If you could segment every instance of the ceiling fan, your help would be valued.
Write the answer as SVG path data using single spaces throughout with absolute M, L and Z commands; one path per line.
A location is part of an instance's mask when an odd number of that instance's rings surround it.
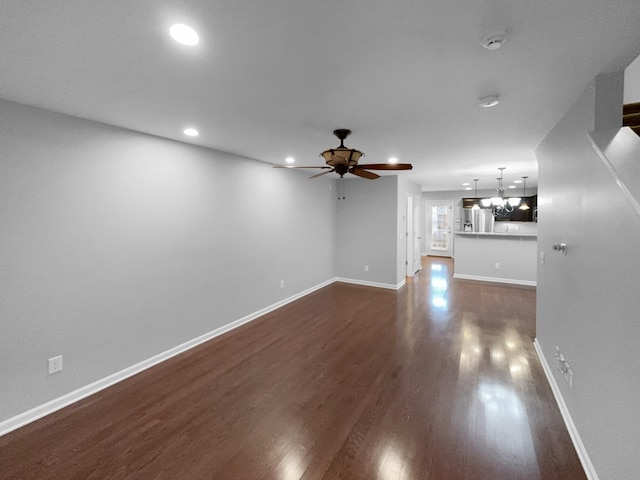
M 320 154 L 325 160 L 327 166 L 274 166 L 274 168 L 308 168 L 323 169 L 328 171 L 319 173 L 308 178 L 315 178 L 329 173 L 336 172 L 342 179 L 347 172 L 357 176 L 373 180 L 381 176 L 368 170 L 412 170 L 412 164 L 370 164 L 358 165 L 359 159 L 365 155 L 361 151 L 354 149 L 350 149 L 344 146 L 344 139 L 350 135 L 351 131 L 347 129 L 336 129 L 333 133 L 340 141 L 340 146 L 332 149 L 325 150 Z

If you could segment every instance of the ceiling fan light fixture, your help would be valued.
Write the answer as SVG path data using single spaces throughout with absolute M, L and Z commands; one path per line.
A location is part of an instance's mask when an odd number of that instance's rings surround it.
M 342 163 L 346 165 L 353 165 L 357 164 L 358 160 L 364 155 L 361 151 L 354 149 L 342 148 L 338 147 L 338 148 L 326 150 L 320 154 L 330 166 L 335 163 Z
M 351 133 L 351 131 L 347 129 L 336 129 L 333 133 L 340 141 L 340 146 L 336 148 L 323 151 L 321 154 L 327 164 L 335 169 L 337 173 L 341 176 L 348 172 L 350 168 L 358 164 L 359 159 L 364 156 L 363 152 L 356 149 L 350 149 L 344 146 L 344 141 Z
M 342 179 L 345 174 L 351 174 L 355 176 L 371 180 L 379 178 L 381 176 L 369 170 L 376 170 L 393 171 L 410 170 L 413 168 L 411 164 L 405 163 L 383 163 L 359 165 L 358 160 L 365 155 L 357 149 L 351 149 L 344 146 L 344 139 L 350 135 L 351 131 L 346 129 L 338 129 L 333 132 L 335 136 L 340 139 L 340 146 L 323 151 L 320 156 L 324 158 L 326 165 L 320 166 L 273 165 L 273 168 L 297 168 L 302 169 L 309 168 L 327 170 L 310 177 L 310 179 L 319 177 L 323 175 L 335 172 Z
M 499 96 L 495 95 L 491 96 L 487 96 L 479 98 L 477 102 L 478 102 L 479 107 L 484 108 L 490 108 L 495 106 L 499 104 L 500 101 Z

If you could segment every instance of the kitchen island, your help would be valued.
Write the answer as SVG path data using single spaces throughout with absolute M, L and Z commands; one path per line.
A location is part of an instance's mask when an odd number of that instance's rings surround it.
M 525 233 L 505 232 L 497 233 L 457 232 L 455 236 L 454 253 L 454 278 L 515 284 L 521 285 L 536 286 L 537 282 L 537 233 Z

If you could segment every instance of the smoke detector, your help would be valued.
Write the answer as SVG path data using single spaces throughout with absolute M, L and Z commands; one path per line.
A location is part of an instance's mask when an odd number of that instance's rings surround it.
M 478 100 L 478 105 L 483 108 L 489 108 L 498 105 L 499 101 L 499 96 L 486 96 L 479 99 Z
M 505 43 L 506 39 L 506 30 L 502 29 L 492 31 L 484 35 L 481 41 L 481 45 L 488 50 L 493 51 L 498 49 Z

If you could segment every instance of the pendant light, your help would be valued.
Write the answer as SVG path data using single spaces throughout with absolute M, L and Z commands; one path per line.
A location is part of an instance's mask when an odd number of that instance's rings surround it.
M 514 210 L 520 203 L 520 198 L 511 198 L 505 200 L 504 195 L 503 176 L 503 172 L 507 167 L 500 167 L 500 177 L 497 178 L 498 183 L 497 192 L 497 196 L 490 199 L 494 214 L 498 218 L 508 218 Z
M 500 173 L 500 177 L 495 178 L 498 182 L 498 186 L 496 189 L 497 196 L 491 198 L 491 203 L 492 207 L 497 208 L 502 208 L 504 205 L 504 197 L 503 176 L 503 172 L 506 167 L 500 167 L 499 169 Z
M 519 208 L 521 210 L 529 210 L 530 206 L 528 204 L 526 197 L 526 180 L 529 176 L 524 176 L 522 177 L 523 181 L 523 201 Z
M 480 209 L 479 201 L 477 191 L 477 184 L 479 180 L 480 179 L 476 178 L 472 180 L 475 182 L 475 194 L 474 203 L 472 209 L 476 210 Z

